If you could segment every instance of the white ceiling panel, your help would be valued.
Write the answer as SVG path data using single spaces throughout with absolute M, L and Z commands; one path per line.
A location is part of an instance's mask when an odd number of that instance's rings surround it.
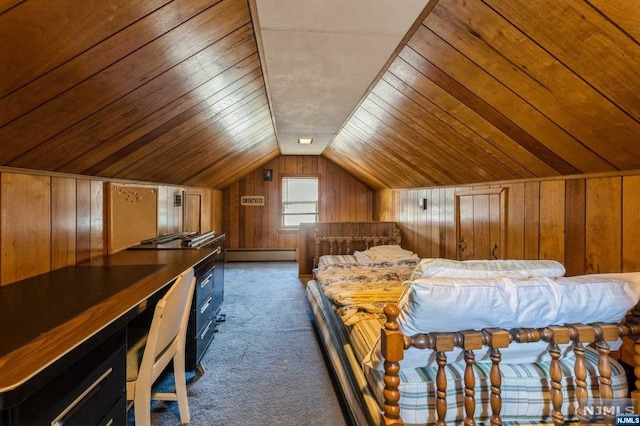
M 330 142 L 354 109 L 402 39 L 426 5 L 427 1 L 358 0 L 354 1 L 322 0 L 256 0 L 253 8 L 258 10 L 257 29 L 262 45 L 262 60 L 281 152 L 285 155 L 301 154 L 318 155 Z M 314 144 L 307 146 L 298 146 L 297 139 L 314 137 Z

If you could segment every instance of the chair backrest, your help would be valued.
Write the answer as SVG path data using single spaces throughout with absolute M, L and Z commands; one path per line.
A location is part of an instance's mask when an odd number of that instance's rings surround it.
M 181 274 L 160 301 L 156 305 L 145 352 L 145 358 L 147 355 L 147 348 L 152 350 L 151 357 L 154 360 L 162 353 L 177 339 L 178 346 L 184 347 L 184 341 L 195 284 L 194 270 L 191 268 Z

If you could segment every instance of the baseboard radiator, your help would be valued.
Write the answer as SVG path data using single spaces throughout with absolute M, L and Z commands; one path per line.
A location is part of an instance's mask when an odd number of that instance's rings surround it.
M 297 261 L 297 249 L 293 248 L 289 249 L 269 249 L 247 248 L 243 249 L 239 248 L 237 249 L 225 249 L 225 262 L 240 262 L 263 261 Z

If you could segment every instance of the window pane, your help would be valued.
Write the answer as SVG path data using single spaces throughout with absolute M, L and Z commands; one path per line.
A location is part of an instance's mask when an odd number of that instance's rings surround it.
M 301 213 L 316 213 L 317 207 L 316 203 L 297 203 L 295 204 L 288 204 L 284 205 L 284 214 Z
M 282 179 L 282 201 L 283 227 L 298 227 L 301 222 L 316 222 L 318 219 L 317 215 L 318 205 L 318 178 L 313 178 L 292 177 Z
M 286 215 L 285 217 L 284 215 L 284 226 L 288 227 L 291 226 L 299 226 L 300 223 L 305 222 L 316 222 L 317 220 L 316 215 L 294 215 L 290 216 Z
M 284 196 L 283 201 L 293 202 L 294 201 L 317 201 L 318 193 L 318 184 L 317 179 L 286 178 L 285 178 L 284 181 Z

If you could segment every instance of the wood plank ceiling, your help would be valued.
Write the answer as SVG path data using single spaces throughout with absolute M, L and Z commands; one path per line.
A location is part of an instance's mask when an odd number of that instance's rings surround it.
M 620 0 L 440 0 L 363 99 L 323 154 L 374 189 L 434 186 L 622 170 L 640 169 L 640 73 L 640 2 Z M 183 185 L 222 188 L 279 155 L 279 150 L 247 0 L 31 0 L 0 2 L 0 165 L 5 166 Z
M 279 153 L 267 100 L 248 4 L 243 0 L 198 0 L 180 1 L 158 0 L 29 0 L 5 11 L 0 17 L 0 139 L 0 164 L 5 166 L 204 187 L 224 187 Z

